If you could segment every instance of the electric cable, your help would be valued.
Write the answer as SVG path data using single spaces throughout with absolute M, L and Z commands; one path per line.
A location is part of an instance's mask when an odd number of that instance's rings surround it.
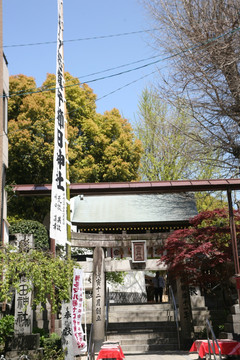
M 72 81 L 77 79 L 81 80 L 87 77 L 95 75 L 100 74 L 114 70 L 132 65 L 148 60 L 150 60 L 158 57 L 161 55 L 155 55 L 153 56 L 139 60 L 134 61 L 126 64 L 124 64 L 114 67 L 88 74 L 76 77 L 72 78 L 74 79 L 65 80 L 65 83 L 68 83 Z M 10 95 L 19 95 L 23 94 L 22 91 L 22 90 L 19 91 Z M 32 88 L 27 89 L 27 91 L 35 91 L 36 89 L 36 87 Z M 50 86 L 54 86 L 55 84 L 56 83 L 52 83 L 47 85 Z M 88 83 L 83 81 L 82 81 L 79 83 Z
M 96 75 L 110 71 L 114 70 L 128 66 L 136 64 L 144 61 L 153 59 L 158 57 L 161 55 L 155 55 L 153 56 L 139 60 L 135 61 L 125 64 L 124 64 L 114 67 L 99 71 L 85 75 L 76 77 L 76 78 L 80 79 L 91 76 Z
M 128 83 L 106 94 L 95 100 L 96 102 L 102 100 L 102 99 L 107 97 L 107 96 L 111 95 L 116 92 L 122 90 L 122 89 L 127 87 L 149 76 L 158 71 L 159 70 L 155 70 L 150 73 L 146 74 L 143 76 Z M 72 114 L 80 109 L 80 107 L 78 107 L 72 110 L 73 111 L 68 111 L 68 115 Z M 43 121 L 43 123 L 46 122 L 53 121 L 55 120 L 55 116 L 54 118 L 46 119 L 48 120 Z M 12 132 L 10 133 L 16 133 L 22 130 L 23 129 L 19 129 Z M 34 125 L 29 125 L 31 126 L 25 127 L 26 128 L 24 129 L 29 128 Z M 0 136 L 0 137 L 4 135 L 0 135 Z
M 104 95 L 99 98 L 96 99 L 96 101 L 98 101 L 118 91 L 123 89 L 124 88 L 145 78 L 157 72 L 159 70 L 155 70 L 150 73 L 146 74 L 141 77 L 130 82 L 118 88 L 117 89 L 110 92 Z
M 102 77 L 86 81 L 83 83 L 87 83 L 87 84 L 106 79 L 122 75 L 130 72 L 139 70 L 146 67 L 151 66 L 158 63 L 158 62 L 166 60 L 167 58 L 163 59 L 160 59 L 144 65 L 130 69 L 117 73 Z M 31 95 L 32 94 L 40 93 L 57 90 L 59 89 L 58 87 L 55 87 L 51 88 L 47 88 L 41 89 L 34 91 L 19 92 L 1 96 L 0 97 L 5 97 L 9 98 L 15 96 Z M 77 86 L 81 85 L 81 81 L 77 83 L 63 86 L 65 87 L 63 88 L 68 88 L 70 87 Z
M 102 80 L 103 80 L 117 76 L 118 76 L 150 66 L 166 60 L 168 60 L 175 57 L 187 53 L 185 52 L 193 51 L 204 45 L 209 45 L 213 42 L 225 36 L 236 32 L 240 30 L 240 27 L 236 27 L 238 28 L 233 29 L 218 36 L 207 40 L 207 41 L 195 45 L 186 49 L 180 51 L 176 53 L 169 55 L 164 58 L 154 61 L 144 65 L 118 73 L 103 77 L 90 80 L 85 82 L 86 84 Z M 7 95 L 1 95 L 0 98 L 7 97 L 28 95 L 36 93 L 46 92 L 48 91 L 59 90 L 57 89 L 59 88 L 55 87 L 54 88 L 38 89 L 40 90 L 29 92 L 25 92 L 21 93 L 19 92 Z M 74 86 L 78 86 L 81 84 L 79 81 L 78 83 L 64 86 L 65 88 Z
M 160 30 L 160 28 L 152 28 L 154 29 L 149 29 L 136 31 L 123 33 L 113 34 L 96 36 L 92 37 L 81 38 L 73 39 L 63 40 L 63 43 L 72 42 L 83 41 L 94 40 L 110 38 L 117 37 L 132 35 L 154 31 Z M 3 45 L 2 48 L 22 47 L 33 46 L 46 45 L 51 44 L 55 44 L 58 42 L 56 41 L 47 41 L 45 42 L 39 42 L 31 43 L 19 44 Z

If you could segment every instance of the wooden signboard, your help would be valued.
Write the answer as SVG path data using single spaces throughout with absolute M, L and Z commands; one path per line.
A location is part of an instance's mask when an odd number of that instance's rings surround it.
M 142 240 L 138 241 L 132 241 L 132 262 L 135 263 L 145 263 L 146 261 L 146 242 L 145 240 Z

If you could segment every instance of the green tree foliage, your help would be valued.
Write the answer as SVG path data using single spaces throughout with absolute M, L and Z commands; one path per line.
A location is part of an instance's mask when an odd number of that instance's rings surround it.
M 140 174 L 144 180 L 156 181 L 159 180 L 168 181 L 184 179 L 206 179 L 219 177 L 219 169 L 215 166 L 217 157 L 220 159 L 218 152 L 211 152 L 205 145 L 201 146 L 192 137 L 193 127 L 191 113 L 186 107 L 183 101 L 178 100 L 177 107 L 170 106 L 163 100 L 159 96 L 157 90 L 150 88 L 143 91 L 139 104 L 139 115 L 136 130 L 137 136 L 141 141 L 143 146 L 144 152 L 141 159 Z M 221 194 L 215 195 L 205 193 L 196 193 L 196 198 L 198 211 L 220 207 L 224 206 L 224 200 L 221 199 Z M 208 161 L 205 161 L 205 152 L 208 153 Z M 196 127 L 194 132 L 199 133 L 200 129 Z
M 140 169 L 143 179 L 152 180 L 165 180 L 194 179 L 212 178 L 216 173 L 216 168 L 205 162 L 201 157 L 202 151 L 199 151 L 199 144 L 192 140 L 190 134 L 190 128 L 193 132 L 190 113 L 183 101 L 178 101 L 177 107 L 171 107 L 163 100 L 159 96 L 158 92 L 153 89 L 145 89 L 142 94 L 139 104 L 139 116 L 136 128 L 136 132 L 143 145 L 144 153 L 141 159 L 141 167 Z M 213 158 L 216 154 L 209 154 L 208 156 Z
M 10 224 L 14 221 L 19 221 L 25 219 L 29 219 L 35 221 L 43 222 L 46 214 L 49 212 L 50 206 L 50 197 L 36 197 L 38 196 L 21 197 L 15 196 L 10 198 L 8 202 L 8 217 Z
M 122 118 L 118 110 L 114 109 L 103 115 L 96 113 L 96 97 L 86 83 L 79 86 L 79 81 L 66 72 L 66 99 L 69 125 L 68 130 L 70 173 L 70 182 L 76 182 L 133 180 L 137 178 L 141 147 L 139 141 L 135 139 L 130 125 L 127 120 Z M 22 75 L 10 77 L 10 94 L 24 86 L 26 94 L 21 96 L 14 96 L 9 99 L 9 160 L 8 183 L 32 183 L 36 184 L 51 183 L 52 169 L 54 125 L 55 90 L 30 94 L 25 88 L 30 83 L 33 92 L 37 87 L 32 85 L 32 79 Z M 55 75 L 49 74 L 42 86 L 42 90 L 54 88 Z
M 222 192 L 209 193 L 203 192 L 199 192 L 195 194 L 197 210 L 200 212 L 205 211 L 211 211 L 216 209 L 217 208 L 227 208 L 228 206 L 226 195 Z
M 106 279 L 109 283 L 116 284 L 123 284 L 124 280 L 125 272 L 106 272 Z
M 11 300 L 12 289 L 19 289 L 19 280 L 22 275 L 28 280 L 29 291 L 34 289 L 34 296 L 33 305 L 36 305 L 46 303 L 46 299 L 49 299 L 52 305 L 53 311 L 56 311 L 59 303 L 69 300 L 69 289 L 71 285 L 73 274 L 73 267 L 78 265 L 69 259 L 62 259 L 59 257 L 53 257 L 50 253 L 37 250 L 31 250 L 28 252 L 23 252 L 11 247 L 5 247 L 0 249 L 0 272 L 5 275 L 1 278 L 0 285 L 0 301 Z
M 20 221 L 12 222 L 9 228 L 9 234 L 15 234 L 19 233 L 24 234 L 31 234 L 35 237 L 34 238 L 35 249 L 41 250 L 45 250 L 49 249 L 49 239 L 47 231 L 44 225 L 37 221 L 28 220 L 24 220 Z
M 87 84 L 79 84 L 79 80 L 66 73 L 66 103 L 67 107 L 70 175 L 70 182 L 132 181 L 138 179 L 138 171 L 141 153 L 141 143 L 135 137 L 132 129 L 128 121 L 122 118 L 117 108 L 106 112 L 102 115 L 96 112 L 96 96 Z M 10 76 L 10 94 L 17 94 L 9 98 L 9 164 L 7 179 L 7 184 L 24 184 L 29 183 L 40 184 L 52 182 L 53 149 L 54 145 L 54 124 L 55 90 L 44 91 L 55 87 L 55 75 L 48 74 L 46 80 L 41 87 L 42 91 L 31 93 L 38 90 L 33 78 L 22 75 Z M 23 200 L 12 197 L 9 206 L 10 215 L 20 214 L 20 218 L 34 219 L 39 220 L 44 212 L 49 207 L 47 203 L 40 204 L 34 199 Z
M 141 143 L 137 140 L 133 141 L 133 135 L 131 126 L 126 119 L 123 119 L 117 109 L 104 113 L 104 115 L 96 114 L 95 119 L 91 119 L 82 124 L 81 131 L 84 133 L 76 139 L 76 146 L 82 151 L 72 153 L 74 158 L 73 164 L 70 168 L 71 173 L 76 182 L 82 179 L 87 182 L 114 181 L 129 181 L 138 179 L 138 169 L 141 151 Z

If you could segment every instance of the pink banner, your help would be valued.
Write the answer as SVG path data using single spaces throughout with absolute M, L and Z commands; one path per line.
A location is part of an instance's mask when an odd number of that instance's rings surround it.
M 85 340 L 84 339 L 84 334 L 81 323 L 81 320 L 83 312 L 83 300 L 84 302 L 83 295 L 83 270 L 76 268 L 75 267 L 74 272 L 72 292 L 72 322 L 73 338 L 73 342 L 74 350 L 79 350 L 79 353 L 85 352 L 87 349 L 87 344 Z

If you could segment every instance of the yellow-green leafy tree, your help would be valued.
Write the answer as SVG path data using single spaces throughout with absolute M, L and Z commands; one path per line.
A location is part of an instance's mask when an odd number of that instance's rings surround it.
M 70 168 L 70 182 L 132 181 L 138 179 L 138 170 L 142 150 L 140 141 L 136 139 L 130 124 L 127 120 L 122 117 L 117 109 L 106 111 L 103 115 L 96 112 L 96 96 L 87 84 L 80 84 L 78 79 L 66 72 L 65 76 L 66 84 L 66 99 L 68 126 L 69 156 Z M 7 179 L 7 184 L 27 184 L 32 183 L 36 184 L 51 183 L 52 179 L 52 173 L 54 138 L 55 84 L 55 75 L 49 73 L 41 88 L 37 88 L 33 78 L 22 75 L 10 76 L 9 120 L 9 164 Z M 33 197 L 22 200 L 12 196 L 9 202 L 9 214 L 16 217 L 41 220 L 46 212 L 46 199 L 38 200 Z
M 161 98 L 157 90 L 151 87 L 145 89 L 142 93 L 139 103 L 139 109 L 136 130 L 137 136 L 141 140 L 144 152 L 141 158 L 141 162 L 140 173 L 143 180 L 156 181 L 167 181 L 191 179 L 204 179 L 217 178 L 221 176 L 221 171 L 217 165 L 221 160 L 221 156 L 218 151 L 213 151 L 205 146 L 205 144 L 198 144 L 191 135 L 192 131 L 201 134 L 201 130 L 197 125 L 192 123 L 191 111 L 186 105 L 185 100 L 179 99 L 175 106 L 169 104 Z M 226 200 L 222 194 L 209 194 L 205 193 L 196 193 L 197 207 L 199 211 L 214 209 L 226 205 Z

